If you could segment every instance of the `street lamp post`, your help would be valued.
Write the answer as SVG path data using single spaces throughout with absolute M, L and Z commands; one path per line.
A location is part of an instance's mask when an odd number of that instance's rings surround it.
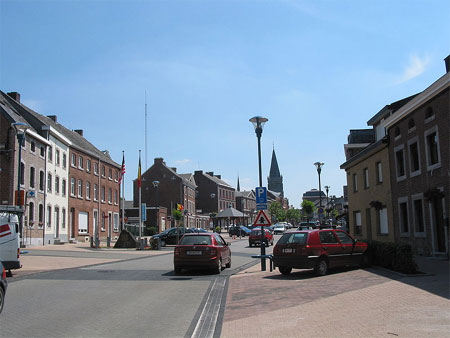
M 321 185 L 321 178 L 320 178 L 322 167 L 325 164 L 322 162 L 315 162 L 314 164 L 316 167 L 318 175 L 319 183 L 319 207 L 322 208 L 322 204 Z M 321 218 L 319 214 L 319 219 Z
M 263 129 L 264 124 L 268 121 L 268 119 L 260 116 L 256 116 L 248 120 L 253 124 L 257 138 L 258 142 L 258 153 L 259 175 L 259 186 L 262 187 L 262 176 L 261 155 L 261 143 L 260 141 Z M 266 262 L 264 257 L 265 255 L 265 248 L 264 239 L 265 235 L 264 226 L 261 226 L 261 245 L 260 243 L 261 251 L 261 270 L 266 272 Z
M 152 182 L 153 186 L 156 190 L 156 207 L 157 223 L 157 227 L 159 232 L 163 231 L 160 229 L 159 218 L 160 218 L 159 211 L 159 192 L 158 187 L 160 182 L 156 180 Z
M 329 199 L 328 197 L 330 186 L 326 185 L 328 186 L 324 186 L 324 187 L 326 191 L 326 206 L 327 210 L 329 208 L 328 203 L 329 205 Z M 329 218 L 329 212 L 327 212 L 327 218 Z
M 19 148 L 18 155 L 18 171 L 17 194 L 17 206 L 20 207 L 22 203 L 20 193 L 21 189 L 21 181 L 23 174 L 21 168 L 21 163 L 22 147 L 25 140 L 25 135 L 26 131 L 29 127 L 26 123 L 16 122 L 11 124 L 14 127 L 18 141 Z M 22 213 L 19 214 L 19 225 L 20 233 L 22 240 L 22 246 L 24 241 L 23 234 L 23 214 L 24 208 L 22 208 Z

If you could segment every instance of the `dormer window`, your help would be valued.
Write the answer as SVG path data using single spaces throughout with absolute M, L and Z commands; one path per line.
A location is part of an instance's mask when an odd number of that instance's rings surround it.
M 425 120 L 432 119 L 430 118 L 434 117 L 434 112 L 432 108 L 430 107 L 428 107 L 425 114 Z
M 399 127 L 395 127 L 394 132 L 394 136 L 395 140 L 399 139 L 401 136 L 400 129 Z
M 411 118 L 408 122 L 408 133 L 412 132 L 417 129 L 416 128 L 415 122 L 413 118 Z

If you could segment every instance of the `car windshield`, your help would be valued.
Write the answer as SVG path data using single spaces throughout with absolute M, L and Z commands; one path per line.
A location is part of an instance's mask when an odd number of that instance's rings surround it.
M 280 239 L 277 244 L 290 244 L 292 243 L 304 245 L 306 243 L 306 239 L 308 234 L 309 233 L 303 232 L 299 233 L 285 233 Z
M 275 225 L 274 228 L 283 228 L 286 226 L 282 225 Z
M 211 238 L 208 234 L 207 236 L 184 236 L 180 242 L 179 244 L 182 245 L 212 245 Z

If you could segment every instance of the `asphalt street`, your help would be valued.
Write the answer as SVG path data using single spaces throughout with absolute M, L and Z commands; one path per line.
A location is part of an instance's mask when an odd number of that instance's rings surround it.
M 228 277 L 259 262 L 250 256 L 259 253 L 260 248 L 248 248 L 248 240 L 238 240 L 232 243 L 232 267 L 217 275 L 207 271 L 188 271 L 176 276 L 173 270 L 173 247 L 164 248 L 162 254 L 150 256 L 119 251 L 106 253 L 101 251 L 72 252 L 28 249 L 27 255 L 49 259 L 56 255 L 77 260 L 89 258 L 102 259 L 112 259 L 116 261 L 81 267 L 44 272 L 21 276 L 10 280 L 5 307 L 0 319 L 1 323 L 0 337 L 178 337 L 219 337 L 223 318 L 228 281 Z

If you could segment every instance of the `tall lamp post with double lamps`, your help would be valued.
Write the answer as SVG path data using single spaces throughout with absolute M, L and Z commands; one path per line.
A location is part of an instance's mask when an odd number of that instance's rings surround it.
M 248 120 L 253 124 L 257 138 L 258 142 L 258 153 L 259 175 L 259 187 L 262 187 L 262 176 L 261 155 L 261 143 L 260 141 L 263 129 L 264 124 L 268 121 L 268 119 L 260 116 L 256 116 Z M 266 262 L 264 257 L 265 255 L 265 251 L 264 236 L 265 238 L 264 226 L 261 226 L 261 245 L 260 243 L 261 251 L 261 270 L 266 272 Z
M 319 183 L 319 207 L 322 208 L 322 197 L 321 192 L 322 194 L 321 187 L 321 178 L 320 178 L 322 167 L 325 164 L 322 162 L 315 162 L 314 164 L 316 167 L 318 175 Z M 319 213 L 319 220 L 321 224 L 321 218 Z
M 18 141 L 19 148 L 18 153 L 18 171 L 17 194 L 17 207 L 21 207 L 23 201 L 21 201 L 21 181 L 24 174 L 21 169 L 22 146 L 23 146 L 25 140 L 25 136 L 26 130 L 30 127 L 26 123 L 16 122 L 11 124 L 15 130 Z M 22 246 L 23 244 L 23 216 L 24 208 L 22 208 L 22 212 L 19 215 L 19 225 L 20 233 L 22 240 Z

